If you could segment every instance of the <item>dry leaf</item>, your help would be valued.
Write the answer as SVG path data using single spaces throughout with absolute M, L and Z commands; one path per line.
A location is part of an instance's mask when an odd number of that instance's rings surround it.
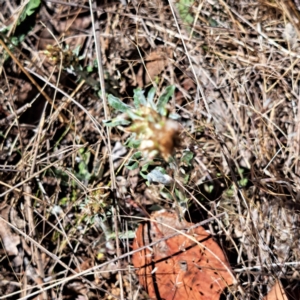
M 11 207 L 8 206 L 6 207 L 0 211 L 0 216 L 4 219 L 0 219 L 0 240 L 1 244 L 5 250 L 6 254 L 6 255 L 14 257 L 11 260 L 11 265 L 15 268 L 20 267 L 23 263 L 23 256 L 21 255 L 22 251 L 20 253 L 19 249 L 21 245 L 21 239 L 19 235 L 15 233 L 7 223 L 9 219 L 9 213 L 13 217 L 15 213 L 15 209 Z M 22 239 L 23 244 L 27 244 L 23 241 Z
M 12 232 L 10 227 L 9 226 L 4 220 L 0 219 L 0 237 L 2 240 L 2 244 L 8 256 L 16 256 L 19 254 L 18 245 L 21 243 L 20 236 Z M 7 211 L 10 208 L 6 208 L 1 211 L 1 215 L 4 219 L 8 219 L 8 215 Z
M 168 56 L 171 57 L 172 53 L 170 49 L 158 48 L 157 49 L 146 56 L 144 60 L 145 62 L 145 66 L 147 71 L 144 70 L 144 66 L 142 65 L 139 70 L 137 74 L 137 82 L 138 86 L 142 88 L 149 83 L 154 80 L 156 76 L 157 76 L 164 70 L 165 70 L 168 64 Z
M 228 264 L 221 249 L 206 231 L 200 226 L 185 232 L 188 236 L 180 234 L 170 238 L 157 244 L 152 248 L 148 248 L 138 252 L 133 255 L 133 264 L 137 269 L 137 273 L 141 286 L 142 284 L 152 299 L 178 300 L 219 299 L 220 295 L 225 287 L 233 283 L 233 278 Z M 149 223 L 140 226 L 137 231 L 135 239 L 133 243 L 133 249 L 135 250 L 152 242 L 160 240 L 167 236 L 185 228 L 190 228 L 192 224 L 185 221 L 180 221 L 178 217 L 175 213 L 169 212 L 163 210 L 153 214 Z
M 263 300 L 288 300 L 288 299 L 283 288 L 281 283 L 280 280 L 277 280 L 275 284 L 272 288 L 268 294 Z
M 79 273 L 88 269 L 94 266 L 93 262 L 91 258 L 89 258 L 85 260 L 75 269 L 75 272 Z
M 194 92 L 196 90 L 196 86 L 194 81 L 190 78 L 188 78 L 190 77 L 186 78 L 181 82 L 181 86 L 184 91 L 188 94 L 193 94 L 193 90 Z M 175 94 L 176 104 L 178 105 L 182 105 L 184 101 L 185 97 L 185 96 L 182 91 L 183 90 L 177 90 Z M 186 109 L 186 106 L 189 106 L 193 103 L 188 103 L 185 107 Z

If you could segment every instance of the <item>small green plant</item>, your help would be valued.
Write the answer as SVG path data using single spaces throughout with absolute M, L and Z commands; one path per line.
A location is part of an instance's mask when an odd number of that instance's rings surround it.
M 194 155 L 190 150 L 185 150 L 179 161 L 175 160 L 172 155 L 176 146 L 179 145 L 179 136 L 181 129 L 180 124 L 175 120 L 180 117 L 175 114 L 170 114 L 168 108 L 168 103 L 174 94 L 175 86 L 168 86 L 155 102 L 156 89 L 152 86 L 146 97 L 143 90 L 139 88 L 134 91 L 133 106 L 126 104 L 116 97 L 111 95 L 108 96 L 108 102 L 110 106 L 120 113 L 116 118 L 105 122 L 106 126 L 116 127 L 131 134 L 125 143 L 125 145 L 133 150 L 133 153 L 125 166 L 132 171 L 140 167 L 140 176 L 146 180 L 146 184 L 150 187 L 153 182 L 160 185 L 159 190 L 159 194 L 165 199 L 178 204 L 182 207 L 186 208 L 188 200 L 184 193 L 175 187 L 176 185 L 175 181 L 179 180 L 187 185 L 189 178 L 189 173 L 185 174 L 184 169 L 192 168 L 192 162 Z M 168 163 L 166 164 L 156 158 L 160 156 Z M 170 170 L 174 175 L 174 179 L 170 174 Z
M 127 146 L 133 148 L 139 148 L 140 152 L 135 152 L 129 161 L 128 165 L 131 170 L 138 166 L 134 162 L 141 158 L 142 154 L 150 160 L 159 154 L 167 161 L 173 152 L 175 147 L 179 144 L 179 134 L 180 128 L 179 123 L 172 119 L 177 117 L 175 115 L 171 115 L 168 113 L 167 104 L 173 95 L 175 88 L 174 86 L 168 86 L 159 98 L 155 104 L 154 99 L 156 91 L 154 87 L 149 90 L 147 97 L 144 96 L 144 91 L 139 88 L 134 91 L 133 102 L 134 106 L 127 105 L 118 98 L 112 95 L 107 96 L 109 105 L 121 114 L 112 120 L 104 122 L 106 126 L 117 127 L 117 126 L 123 130 L 132 133 L 126 143 Z
M 65 46 L 57 45 L 47 45 L 45 50 L 41 51 L 47 58 L 50 63 L 58 67 L 61 67 L 69 73 L 77 75 L 80 80 L 83 80 L 96 91 L 100 91 L 100 86 L 98 81 L 93 78 L 93 74 L 97 72 L 97 60 L 94 61 L 93 64 L 83 67 L 80 62 L 86 57 L 81 55 L 80 54 L 80 45 L 73 49 L 71 49 L 67 43 Z M 110 78 L 108 72 L 105 72 L 105 78 L 106 82 L 105 83 L 106 89 L 113 93 L 115 93 L 114 89 L 111 88 L 112 78 Z
M 91 153 L 82 148 L 82 149 L 79 150 L 80 157 L 78 157 L 79 162 L 78 167 L 78 172 L 75 173 L 76 177 L 82 182 L 86 185 L 88 185 L 89 182 L 91 177 L 91 174 L 88 169 L 88 165 L 90 160 Z
M 191 24 L 194 22 L 194 18 L 192 14 L 190 12 L 190 7 L 193 6 L 193 5 L 195 1 L 193 0 L 179 0 L 176 4 L 179 14 L 183 22 L 190 25 Z
M 105 188 L 103 183 L 99 183 L 96 187 L 92 193 L 91 192 L 80 205 L 80 210 L 83 216 L 91 221 L 96 215 L 104 216 L 106 215 L 108 210 L 110 210 L 111 205 L 111 201 L 110 192 Z
M 79 48 L 78 46 L 75 50 L 71 51 L 67 45 L 65 49 L 59 46 L 47 45 L 46 50 L 43 51 L 43 52 L 49 60 L 50 61 L 57 65 L 63 64 L 61 65 L 65 68 L 78 65 L 79 58 L 78 57 Z
M 28 17 L 32 15 L 36 12 L 39 7 L 41 3 L 41 0 L 29 0 L 28 4 L 25 7 L 23 11 L 20 16 L 19 20 L 18 21 L 18 25 L 19 25 Z
M 41 0 L 30 0 L 27 4 L 20 15 L 18 21 L 5 27 L 1 28 L 0 33 L 0 39 L 4 41 L 4 42 L 10 50 L 12 50 L 21 43 L 25 40 L 26 36 L 31 29 L 33 25 L 29 26 L 20 26 L 26 19 L 34 14 L 38 9 L 41 3 Z M 0 63 L 5 62 L 9 57 L 6 51 L 2 51 L 4 52 L 0 54 Z M 9 37 L 5 36 L 9 34 Z M 21 29 L 20 31 L 17 29 Z

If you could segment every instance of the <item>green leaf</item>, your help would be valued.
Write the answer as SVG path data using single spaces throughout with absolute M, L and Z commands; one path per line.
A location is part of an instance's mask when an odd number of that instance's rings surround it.
M 170 200 L 174 200 L 174 199 L 173 195 L 170 194 L 168 190 L 164 188 L 164 189 L 160 191 L 160 195 L 164 198 Z
M 176 120 L 182 119 L 181 118 L 181 116 L 179 114 L 175 113 L 170 113 L 168 117 L 171 119 Z
M 189 151 L 184 151 L 183 156 L 181 158 L 181 162 L 185 164 L 186 166 L 190 166 L 191 164 L 191 160 L 192 160 L 194 156 L 193 152 Z
M 130 106 L 124 103 L 118 98 L 110 94 L 108 96 L 108 101 L 109 105 L 115 109 L 116 110 L 121 112 L 125 112 L 131 108 Z
M 129 230 L 125 232 L 119 232 L 118 234 L 118 238 L 121 239 L 134 239 L 136 235 L 136 232 L 134 231 Z M 110 239 L 116 239 L 116 233 L 114 232 L 112 232 L 109 236 Z
M 183 182 L 185 185 L 188 184 L 188 183 L 190 176 L 189 174 L 186 174 L 183 179 Z
M 141 172 L 140 170 L 140 175 L 145 179 L 147 180 L 148 170 L 149 166 L 153 165 L 154 163 L 155 162 L 151 160 L 151 161 L 146 162 L 142 167 Z
M 86 151 L 86 149 L 82 148 L 81 148 L 79 152 L 81 155 L 84 162 L 88 165 L 89 163 L 91 154 L 90 151 Z
M 82 45 L 77 45 L 73 51 L 71 52 L 77 57 L 78 57 L 80 52 L 81 46 Z
M 123 144 L 127 147 L 136 149 L 137 148 L 140 146 L 141 142 L 140 140 L 136 140 L 136 134 L 132 134 L 126 141 L 126 142 Z
M 156 110 L 156 107 L 154 101 L 154 97 L 156 92 L 156 88 L 154 87 L 152 87 L 149 91 L 147 97 L 147 101 L 148 103 L 152 109 Z
M 212 193 L 214 189 L 214 185 L 205 183 L 203 186 L 205 191 L 209 194 L 211 194 Z
M 248 179 L 246 178 L 242 178 L 244 179 L 239 180 L 239 182 L 238 182 L 241 187 L 243 187 L 247 186 L 248 182 Z
M 170 186 L 173 181 L 172 179 L 169 175 L 165 174 L 165 170 L 162 168 L 160 168 L 158 167 L 153 170 L 147 175 L 147 180 L 150 182 L 148 183 L 155 182 L 161 183 L 168 186 L 169 184 Z
M 144 95 L 144 91 L 140 88 L 138 88 L 134 90 L 134 104 L 135 108 L 139 108 L 141 106 L 146 106 L 147 104 L 147 103 L 146 99 Z
M 26 10 L 26 14 L 29 16 L 33 14 L 39 6 L 40 6 L 41 2 L 40 0 L 30 0 L 27 6 Z
M 225 191 L 225 195 L 228 197 L 233 197 L 234 195 L 234 191 L 232 186 L 226 190 Z
M 140 175 L 141 175 L 143 179 L 147 180 L 147 175 L 145 174 L 141 171 L 140 170 Z M 148 183 L 147 181 L 146 184 Z M 149 186 L 149 185 L 148 184 L 148 186 Z
M 148 161 L 150 162 L 145 163 L 142 168 L 141 171 L 146 172 L 147 172 L 150 165 L 152 165 L 153 161 Z
M 127 110 L 126 112 L 127 114 L 130 118 L 130 119 L 134 121 L 135 120 L 139 120 L 143 121 L 144 119 L 144 118 L 138 115 L 135 111 L 131 110 Z
M 15 36 L 14 35 L 11 39 L 11 41 L 12 45 L 17 46 L 18 46 L 19 42 L 19 38 Z
M 193 5 L 194 1 L 195 0 L 179 0 L 179 1 L 176 5 L 179 11 L 179 14 L 183 22 L 190 24 L 191 24 L 194 22 L 194 18 L 193 17 L 190 13 L 189 11 L 191 6 Z
M 149 211 L 153 212 L 156 211 L 160 211 L 165 208 L 163 208 L 163 207 L 157 204 L 153 204 L 153 206 L 152 204 L 150 208 L 149 206 Z
M 40 5 L 41 4 L 41 0 L 30 0 L 29 3 L 28 3 L 20 16 L 18 24 L 19 24 L 25 20 L 27 16 L 30 16 L 35 13 L 35 12 Z
M 166 170 L 165 169 L 165 168 L 158 166 L 154 169 L 157 170 L 161 173 L 163 174 L 167 174 Z
M 175 189 L 175 194 L 180 204 L 181 202 L 186 203 L 188 202 L 188 198 L 184 197 L 186 196 L 180 191 L 181 190 Z
M 214 19 L 212 18 L 208 18 L 209 25 L 212 27 L 216 27 L 219 26 L 218 22 Z
M 104 125 L 110 127 L 114 127 L 122 125 L 129 125 L 131 122 L 127 120 L 118 118 L 115 118 L 111 120 L 105 120 L 103 121 Z
M 90 160 L 90 157 L 91 153 L 84 148 L 81 148 L 79 151 L 81 161 L 79 162 L 78 167 L 79 171 L 75 174 L 78 179 L 87 184 L 89 181 L 91 177 L 91 174 L 88 169 L 88 165 Z
M 89 65 L 87 67 L 87 72 L 89 73 L 93 72 L 93 66 Z
M 128 170 L 133 170 L 138 168 L 139 164 L 139 160 L 142 156 L 142 154 L 139 150 L 138 152 L 135 152 L 130 158 L 127 164 L 126 163 L 126 168 L 130 169 Z
M 175 86 L 173 85 L 169 86 L 168 86 L 164 92 L 160 97 L 157 104 L 157 109 L 158 113 L 162 115 L 162 116 L 166 116 L 167 115 L 167 111 L 166 106 L 169 101 L 174 94 L 175 88 Z
M 130 170 L 134 170 L 138 168 L 139 164 L 138 162 L 135 162 L 131 165 L 126 165 L 126 168 Z

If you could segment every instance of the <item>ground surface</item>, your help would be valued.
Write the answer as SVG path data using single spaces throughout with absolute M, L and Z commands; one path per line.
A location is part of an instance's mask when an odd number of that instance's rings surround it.
M 194 1 L 131 0 L 127 5 L 121 1 L 61 1 L 51 0 L 22 2 L 14 0 L 0 2 L 1 53 L 0 83 L 0 299 L 148 299 L 146 287 L 142 288 L 133 267 L 130 253 L 138 224 L 152 213 L 164 209 L 195 224 L 213 218 L 203 226 L 218 244 L 230 266 L 235 283 L 225 289 L 221 299 L 262 299 L 279 280 L 284 288 L 287 299 L 299 299 L 300 243 L 299 229 L 300 215 L 300 106 L 299 64 L 300 54 L 300 5 L 297 0 L 255 1 L 212 0 Z M 175 90 L 164 110 L 165 116 L 144 110 L 140 111 L 143 121 L 133 120 L 138 129 L 132 130 L 125 126 L 106 127 L 104 121 L 129 119 L 124 113 L 112 108 L 110 99 L 120 99 L 122 103 L 132 106 L 138 101 L 132 98 L 139 88 L 147 94 L 155 89 L 153 102 L 158 104 L 167 87 L 174 86 Z M 141 148 L 157 144 L 155 154 L 132 147 L 132 136 L 142 143 Z M 178 299 L 207 299 L 188 296 L 187 292 Z M 170 121 L 171 115 L 176 116 L 176 121 Z M 140 93 L 135 99 L 143 99 Z

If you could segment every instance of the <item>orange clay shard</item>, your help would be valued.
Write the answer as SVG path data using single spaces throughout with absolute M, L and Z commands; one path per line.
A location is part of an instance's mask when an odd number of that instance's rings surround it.
M 186 231 L 168 239 L 160 242 L 151 248 L 150 247 L 138 252 L 133 255 L 133 263 L 136 269 L 140 284 L 145 288 L 151 299 L 179 300 L 183 300 L 187 299 L 192 300 L 218 300 L 225 287 L 232 284 L 234 279 L 229 266 L 221 249 L 206 231 L 203 227 L 199 226 L 191 230 Z M 152 242 L 157 241 L 178 231 L 190 227 L 194 225 L 185 221 L 180 221 L 175 213 L 164 211 L 160 211 L 153 214 L 150 222 L 140 225 L 136 233 L 136 237 L 133 243 L 133 249 L 135 250 Z

